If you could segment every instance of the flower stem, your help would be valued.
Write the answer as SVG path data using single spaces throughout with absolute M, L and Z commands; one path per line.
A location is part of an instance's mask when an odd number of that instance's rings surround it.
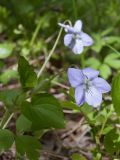
M 99 139 L 103 133 L 103 131 L 107 122 L 108 118 L 107 115 L 106 117 L 103 124 L 102 125 L 101 129 L 99 133 Z
M 99 136 L 99 140 L 100 138 L 103 133 L 103 131 L 107 122 L 109 117 L 112 113 L 113 112 L 113 108 L 111 107 L 109 112 L 106 116 L 104 122 L 105 123 L 103 123 L 98 136 Z
M 40 70 L 38 73 L 37 77 L 39 78 L 41 75 L 46 66 L 46 65 L 54 52 L 55 49 L 57 45 L 63 30 L 63 28 L 61 28 L 58 35 L 53 47 L 45 61 Z M 65 19 L 64 24 L 67 23 L 69 23 L 70 27 L 72 25 L 70 21 L 71 20 L 66 20 Z M 36 30 L 37 30 L 37 29 L 36 28 Z
M 14 114 L 13 112 L 11 115 L 10 113 L 10 115 L 5 123 L 2 128 L 3 129 L 5 129 L 8 124 L 12 118 Z
M 77 12 L 76 1 L 74 0 L 72 0 L 73 6 L 73 10 L 75 18 L 76 20 L 77 18 Z
M 61 28 L 59 32 L 58 36 L 53 47 L 45 61 L 40 70 L 38 73 L 37 77 L 39 78 L 41 75 L 46 66 L 46 65 L 54 52 L 55 49 L 57 45 L 61 35 L 63 28 Z
M 85 66 L 84 54 L 83 52 L 80 56 L 81 62 L 81 67 L 84 68 Z

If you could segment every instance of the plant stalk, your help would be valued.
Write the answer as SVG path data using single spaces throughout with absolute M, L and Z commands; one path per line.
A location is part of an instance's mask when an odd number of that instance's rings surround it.
M 39 78 L 40 77 L 48 62 L 54 52 L 55 49 L 57 45 L 61 35 L 63 28 L 61 28 L 59 32 L 58 36 L 53 47 L 45 61 L 40 70 L 38 73 L 37 77 Z
M 0 124 L 0 128 L 3 129 L 5 129 L 10 121 L 14 114 L 15 113 L 11 113 L 11 115 L 7 109 L 2 120 Z

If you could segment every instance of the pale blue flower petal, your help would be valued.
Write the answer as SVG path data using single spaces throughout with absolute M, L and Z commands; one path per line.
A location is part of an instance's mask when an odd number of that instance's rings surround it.
M 72 40 L 68 47 L 73 50 L 74 47 L 76 43 L 76 41 L 73 37 Z
M 64 42 L 65 46 L 70 46 L 72 42 L 72 39 L 73 35 L 71 34 L 66 34 L 64 37 Z
M 79 86 L 75 89 L 75 99 L 78 106 L 79 104 L 79 106 L 83 104 L 85 101 L 85 94 L 84 90 L 83 85 Z
M 65 29 L 65 31 L 70 35 L 66 35 L 64 38 L 64 42 L 65 46 L 68 46 L 71 50 L 72 48 L 73 53 L 77 54 L 81 54 L 83 52 L 84 46 L 91 46 L 93 43 L 93 41 L 91 37 L 87 34 L 83 32 L 82 31 L 82 22 L 81 20 L 77 20 L 75 23 L 74 27 L 70 26 L 71 25 L 67 25 L 60 23 L 57 24 Z
M 76 54 L 81 54 L 83 51 L 83 42 L 82 41 L 77 39 L 75 42 L 76 42 L 72 49 L 72 51 Z
M 74 28 L 74 32 L 76 33 L 80 33 L 82 28 L 82 21 L 81 20 L 77 20 L 75 23 Z
M 83 45 L 86 46 L 91 46 L 93 43 L 93 39 L 87 34 L 83 32 L 81 32 L 81 38 L 83 42 Z
M 62 24 L 63 23 L 58 23 L 58 25 L 64 28 L 66 32 L 73 33 L 74 33 L 74 28 L 68 25 Z
M 102 96 L 101 92 L 100 92 L 93 86 L 91 86 L 88 91 L 85 92 L 85 101 L 90 105 L 96 108 L 97 107 L 99 107 L 102 102 Z
M 111 86 L 109 85 L 107 81 L 106 81 L 102 78 L 95 78 L 95 80 L 94 78 L 92 82 L 94 85 L 94 87 L 95 85 L 99 92 L 100 91 L 102 93 L 106 93 L 110 91 L 111 90 Z
M 96 108 L 97 107 L 99 107 L 102 102 L 102 93 L 105 93 L 110 91 L 111 89 L 110 85 L 103 79 L 98 77 L 99 73 L 100 72 L 91 68 L 86 68 L 82 70 L 77 69 L 73 68 L 69 68 L 68 71 L 68 78 L 71 85 L 71 86 L 75 88 L 75 100 L 78 106 L 82 105 L 85 101 L 86 102 L 90 105 Z
M 69 68 L 68 71 L 68 78 L 70 83 L 72 87 L 76 87 L 82 84 L 83 84 L 84 78 L 84 76 L 81 70 L 73 68 Z
M 82 70 L 84 75 L 90 80 L 91 80 L 98 77 L 99 73 L 100 72 L 91 68 L 86 68 Z

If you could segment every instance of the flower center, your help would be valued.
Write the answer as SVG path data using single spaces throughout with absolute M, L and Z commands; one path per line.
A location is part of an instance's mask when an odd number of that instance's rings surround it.
M 79 34 L 75 33 L 73 35 L 73 39 L 76 39 L 74 40 L 79 39 L 81 40 L 81 36 Z
M 86 77 L 85 76 L 84 83 L 84 88 L 87 92 L 89 90 L 91 85 L 91 81 Z

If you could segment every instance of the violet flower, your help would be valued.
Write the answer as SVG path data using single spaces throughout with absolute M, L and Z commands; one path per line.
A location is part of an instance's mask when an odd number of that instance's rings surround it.
M 77 20 L 75 23 L 74 27 L 70 26 L 71 25 L 67 25 L 60 23 L 58 23 L 60 26 L 64 28 L 67 33 L 64 38 L 64 45 L 69 47 L 75 54 L 81 54 L 83 52 L 84 46 L 91 46 L 93 43 L 93 41 L 91 37 L 87 34 L 82 31 L 82 22 L 81 20 Z
M 91 68 L 86 68 L 82 70 L 73 68 L 69 68 L 68 71 L 68 78 L 71 85 L 71 86 L 75 88 L 75 98 L 77 105 L 81 105 L 85 102 L 86 102 L 90 105 L 94 107 L 99 107 L 102 101 L 102 93 L 105 93 L 110 91 L 111 90 L 111 86 L 102 78 L 100 78 L 98 77 L 99 73 L 100 72 Z

